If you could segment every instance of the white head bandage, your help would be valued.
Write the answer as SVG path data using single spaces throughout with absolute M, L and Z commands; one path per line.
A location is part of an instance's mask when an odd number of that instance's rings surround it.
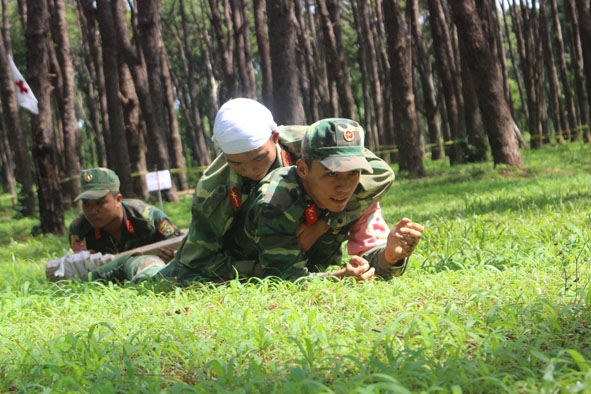
M 277 125 L 274 121 L 271 113 L 266 107 L 254 100 L 245 98 L 236 98 L 228 101 L 219 109 L 214 123 L 213 136 L 213 140 L 218 143 L 221 150 L 227 154 L 237 154 L 251 151 L 259 148 L 265 144 L 271 136 L 273 131 L 277 130 Z

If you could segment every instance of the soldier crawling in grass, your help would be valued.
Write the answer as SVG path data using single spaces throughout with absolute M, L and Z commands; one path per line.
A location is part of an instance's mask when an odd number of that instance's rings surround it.
M 280 131 L 289 130 L 290 126 L 277 126 L 269 110 L 254 100 L 240 98 L 229 101 L 220 108 L 215 120 L 213 137 L 223 152 L 205 171 L 197 186 L 192 206 L 192 220 L 189 231 L 175 257 L 169 264 L 153 265 L 148 269 L 140 270 L 142 257 L 122 258 L 92 271 L 91 278 L 109 280 L 125 272 L 127 279 L 149 278 L 158 275 L 184 284 L 199 280 L 219 282 L 239 277 L 248 277 L 256 275 L 256 260 L 246 259 L 227 248 L 232 235 L 229 231 L 257 183 L 271 171 L 286 166 L 291 166 L 298 152 L 285 150 L 285 146 L 295 146 L 293 135 L 280 136 Z M 349 222 L 359 218 L 363 212 L 378 201 L 389 189 L 395 177 L 389 165 L 366 149 L 364 153 L 374 172 L 361 176 L 360 186 L 344 211 L 338 213 L 338 217 L 328 214 L 311 225 L 302 225 L 298 231 L 298 244 L 302 251 L 308 251 L 325 232 L 337 230 L 341 221 Z
M 140 200 L 134 199 L 124 199 L 119 190 L 120 182 L 115 172 L 107 168 L 93 168 L 82 171 L 80 176 L 81 192 L 74 201 L 82 200 L 82 212 L 69 225 L 69 237 L 72 249 L 76 253 L 86 249 L 97 252 L 115 254 L 141 246 L 175 237 L 180 235 L 180 231 L 171 221 L 166 214 L 159 209 Z M 163 250 L 160 256 L 164 261 L 171 261 L 174 250 Z
M 308 128 L 302 143 L 302 157 L 295 166 L 276 170 L 263 179 L 247 201 L 242 214 L 233 226 L 228 249 L 239 255 L 256 260 L 257 277 L 277 276 L 287 279 L 295 279 L 309 274 L 320 269 L 320 275 L 353 276 L 359 279 L 367 279 L 377 275 L 385 279 L 400 275 L 405 271 L 409 257 L 417 246 L 424 230 L 423 226 L 405 218 L 389 230 L 377 202 L 363 212 L 360 217 L 339 217 L 338 213 L 345 211 L 359 189 L 362 172 L 371 173 L 373 169 L 363 152 L 364 131 L 358 123 L 348 119 L 332 118 L 319 121 Z M 338 228 L 323 234 L 309 250 L 305 251 L 299 247 L 298 232 L 302 225 L 313 225 L 319 218 L 336 216 L 338 220 Z M 346 241 L 351 258 L 345 267 L 329 273 L 321 272 L 328 266 L 334 265 L 341 266 L 342 255 L 341 246 Z
M 69 239 L 74 256 L 68 254 L 62 259 L 94 268 L 93 264 L 108 261 L 111 257 L 101 258 L 97 255 L 108 256 L 118 254 L 132 249 L 162 241 L 180 237 L 181 232 L 161 210 L 140 200 L 134 199 L 124 199 L 120 191 L 120 181 L 115 172 L 107 168 L 98 167 L 85 170 L 80 174 L 81 192 L 74 201 L 82 200 L 82 212 L 69 224 Z M 86 269 L 79 270 L 69 266 L 59 270 L 59 259 L 47 264 L 46 271 L 50 280 L 62 279 L 58 275 L 85 275 Z M 162 247 L 157 250 L 158 258 L 146 258 L 143 263 L 144 268 L 153 262 L 170 261 L 174 255 L 175 247 Z

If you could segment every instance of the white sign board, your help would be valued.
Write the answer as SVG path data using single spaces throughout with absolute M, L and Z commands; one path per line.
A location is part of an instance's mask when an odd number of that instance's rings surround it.
M 150 172 L 146 174 L 146 179 L 148 191 L 156 191 L 168 189 L 171 189 L 172 185 L 171 176 L 169 170 L 161 170 L 163 171 Z

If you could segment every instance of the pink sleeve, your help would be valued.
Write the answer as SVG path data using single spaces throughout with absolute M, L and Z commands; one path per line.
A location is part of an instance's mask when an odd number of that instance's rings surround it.
M 348 244 L 347 248 L 350 255 L 360 255 L 377 246 L 386 242 L 389 233 L 389 229 L 381 213 L 381 209 L 378 202 L 369 208 L 353 225 L 350 230 Z

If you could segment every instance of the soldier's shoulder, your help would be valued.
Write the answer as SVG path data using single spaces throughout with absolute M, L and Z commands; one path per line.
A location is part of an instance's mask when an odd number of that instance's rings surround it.
M 308 127 L 307 125 L 278 125 L 279 137 L 278 142 L 283 148 L 296 157 L 301 157 L 301 143 Z
M 297 171 L 296 167 L 284 167 L 275 170 L 269 174 L 261 182 L 258 189 L 257 199 L 259 204 L 265 204 L 273 206 L 279 209 L 287 209 L 297 201 L 302 193 L 301 187 L 298 181 Z
M 142 213 L 146 211 L 147 210 L 145 209 L 156 208 L 151 205 L 141 200 L 137 199 L 124 199 L 122 202 L 123 206 L 129 211 L 132 211 L 139 214 L 141 216 Z

